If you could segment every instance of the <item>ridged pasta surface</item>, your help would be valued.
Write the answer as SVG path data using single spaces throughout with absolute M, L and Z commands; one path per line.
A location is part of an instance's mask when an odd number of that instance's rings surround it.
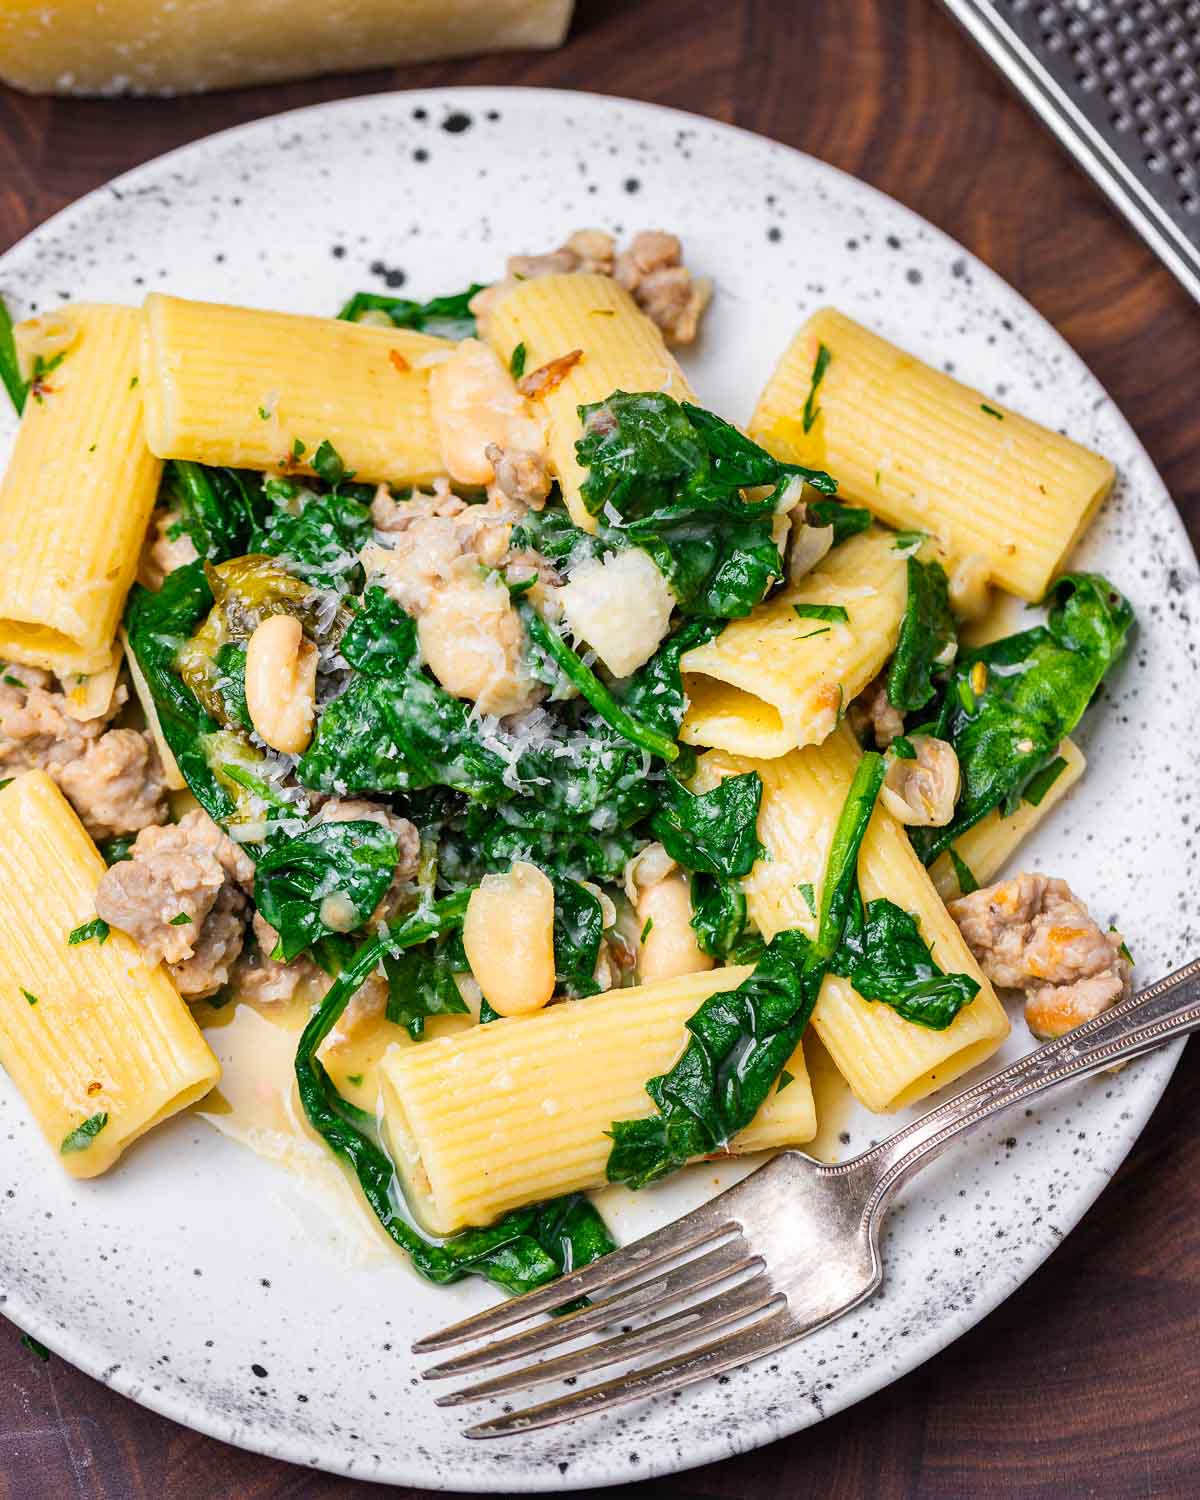
M 673 1066 L 687 1042 L 685 1023 L 711 993 L 736 987 L 752 970 L 742 967 L 709 971 L 554 1006 L 533 1016 L 498 1022 L 388 1053 L 382 1065 L 389 1136 L 411 1202 L 433 1232 L 448 1233 L 467 1224 L 483 1224 L 520 1205 L 602 1185 L 611 1142 L 606 1134 L 615 1120 L 645 1117 L 654 1111 L 644 1083 Z M 815 1134 L 815 1114 L 801 1047 L 786 1066 L 794 1078 L 781 1095 L 773 1090 L 752 1124 L 734 1140 L 733 1150 L 743 1152 L 803 1143 Z
M 1114 470 L 1109 461 L 925 364 L 835 310 L 827 307 L 813 315 L 793 340 L 761 396 L 749 429 L 751 436 L 781 459 L 826 469 L 838 479 L 840 498 L 865 506 L 896 528 L 929 530 L 955 559 L 977 554 L 987 560 L 994 582 L 1028 600 L 1039 600 L 1113 484 Z M 831 355 L 810 409 L 810 431 L 804 431 L 804 412 L 812 387 L 814 363 L 822 343 Z
M 103 945 L 94 938 L 70 947 L 67 934 L 95 916 L 95 892 L 106 866 L 70 806 L 46 774 L 30 770 L 0 792 L 0 1062 L 22 1094 L 57 1160 L 72 1175 L 89 1178 L 109 1168 L 136 1137 L 207 1093 L 219 1078 L 219 1064 L 162 965 L 147 965 L 135 943 L 114 928 Z M 63 1154 L 61 1145 L 71 1132 L 100 1114 L 108 1120 L 85 1148 Z

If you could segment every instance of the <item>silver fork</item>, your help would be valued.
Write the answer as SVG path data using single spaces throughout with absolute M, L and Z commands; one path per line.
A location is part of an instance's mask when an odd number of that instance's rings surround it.
M 895 1191 L 948 1145 L 1008 1109 L 1059 1084 L 1122 1063 L 1200 1027 L 1200 958 L 1098 1017 L 974 1085 L 861 1155 L 841 1164 L 823 1164 L 797 1151 L 786 1151 L 684 1218 L 542 1288 L 416 1341 L 413 1353 L 426 1354 L 490 1336 L 584 1296 L 591 1305 L 475 1348 L 425 1370 L 424 1379 L 446 1379 L 521 1360 L 519 1367 L 437 1398 L 442 1407 L 507 1396 L 545 1382 L 574 1378 L 617 1364 L 633 1366 L 612 1379 L 480 1423 L 466 1430 L 468 1438 L 490 1438 L 538 1429 L 644 1397 L 671 1392 L 771 1354 L 830 1322 L 871 1296 L 884 1279 L 878 1237 Z

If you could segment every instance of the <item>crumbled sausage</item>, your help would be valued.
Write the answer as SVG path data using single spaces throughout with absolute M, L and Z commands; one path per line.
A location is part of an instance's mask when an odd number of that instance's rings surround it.
M 212 995 L 229 983 L 234 966 L 242 950 L 245 932 L 246 896 L 235 886 L 227 882 L 220 890 L 213 906 L 201 928 L 190 957 L 169 967 L 181 995 L 186 999 L 201 999 Z
M 242 954 L 232 974 L 231 983 L 238 999 L 268 1004 L 290 1002 L 301 987 L 311 988 L 324 977 L 316 964 L 306 955 L 301 955 L 286 963 L 270 957 L 278 942 L 278 932 L 256 911 L 251 922 L 257 946 L 254 951 Z
M 507 261 L 506 278 L 478 292 L 469 305 L 485 337 L 490 316 L 499 300 L 518 282 L 555 274 L 588 273 L 612 276 L 631 293 L 638 305 L 657 324 L 669 343 L 686 344 L 695 340 L 701 316 L 712 297 L 711 283 L 705 278 L 694 278 L 684 265 L 682 245 L 677 236 L 659 230 L 637 233 L 628 248 L 617 256 L 614 238 L 603 231 L 586 229 L 574 232 L 562 247 L 544 254 L 511 256 Z
M 228 980 L 231 967 L 241 951 L 247 890 L 253 883 L 254 863 L 202 810 L 196 809 L 171 826 L 143 828 L 132 846 L 130 859 L 112 866 L 102 878 L 96 894 L 97 914 L 135 940 L 151 962 L 166 961 L 182 993 L 192 999 L 212 994 Z
M 660 231 L 643 231 L 634 237 L 629 248 L 617 257 L 613 274 L 616 280 L 629 291 L 642 309 L 660 328 L 669 343 L 686 344 L 694 341 L 702 314 L 711 298 L 711 284 L 705 279 L 694 279 L 682 262 L 682 245 L 677 236 Z
M 161 764 L 150 734 L 130 728 L 112 729 L 89 743 L 83 755 L 59 768 L 56 778 L 62 791 L 72 803 L 92 837 L 98 840 L 135 832 L 164 822 L 167 815 L 166 791 Z
M 484 452 L 495 471 L 494 489 L 515 503 L 537 510 L 543 509 L 550 492 L 551 480 L 547 463 L 543 455 L 531 450 L 516 448 L 505 450 L 497 444 L 490 444 Z
M 1026 998 L 1026 1020 L 1034 1034 L 1043 1038 L 1061 1035 L 1112 1006 L 1130 992 L 1131 968 L 1119 933 L 1103 932 L 1064 881 L 1035 873 L 1025 873 L 949 902 L 949 910 L 985 974 L 999 987 L 1024 990 Z
M 41 768 L 53 775 L 55 768 L 78 758 L 103 731 L 103 721 L 80 721 L 69 713 L 64 695 L 54 689 L 52 674 L 33 668 L 6 664 L 0 671 L 0 767 L 5 775 L 13 775 L 28 769 Z
M 149 735 L 133 729 L 106 730 L 106 722 L 125 702 L 124 688 L 115 691 L 105 714 L 86 720 L 79 719 L 49 673 L 33 668 L 11 665 L 0 668 L 0 771 L 9 776 L 35 767 L 45 770 L 61 788 L 96 839 L 136 831 L 165 820 L 166 806 L 162 769 Z
M 161 588 L 166 577 L 177 569 L 197 559 L 198 553 L 189 535 L 178 530 L 181 514 L 173 508 L 160 507 L 152 513 L 138 569 L 138 581 L 155 593 Z
M 888 697 L 886 674 L 881 673 L 850 703 L 847 716 L 852 729 L 861 741 L 869 731 L 873 733 L 876 745 L 881 749 L 886 749 L 894 739 L 904 733 L 904 716 L 892 705 Z

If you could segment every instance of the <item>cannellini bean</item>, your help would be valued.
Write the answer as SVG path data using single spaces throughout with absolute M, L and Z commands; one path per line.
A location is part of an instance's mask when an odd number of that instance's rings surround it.
M 469 559 L 447 586 L 433 593 L 418 621 L 418 637 L 424 659 L 442 686 L 457 697 L 474 701 L 483 713 L 505 716 L 529 708 L 538 696 L 538 685 L 523 665 L 523 629 L 504 584 L 494 576 L 485 578 Z
M 463 943 L 471 970 L 489 1004 L 502 1016 L 523 1015 L 543 1008 L 552 998 L 555 986 L 555 963 L 553 937 L 554 893 L 552 882 L 536 865 L 516 861 L 507 874 L 486 874 L 470 897 L 463 926 Z
M 957 559 L 949 574 L 949 597 L 953 612 L 961 619 L 969 621 L 979 620 L 986 614 L 991 601 L 990 568 L 988 560 L 974 553 Z
M 659 882 L 641 890 L 636 905 L 637 916 L 641 926 L 638 948 L 638 975 L 641 982 L 704 971 L 714 967 L 714 959 L 701 949 L 690 923 L 692 915 L 689 878 L 683 870 L 677 870 Z
M 471 485 L 487 485 L 495 480 L 494 466 L 485 451 L 493 443 L 503 450 L 520 449 L 541 455 L 546 447 L 545 430 L 518 391 L 512 377 L 492 349 L 477 339 L 463 340 L 449 357 L 430 371 L 429 388 L 432 416 L 446 471 L 455 482 Z
M 628 675 L 650 659 L 667 633 L 675 600 L 669 585 L 648 553 L 637 548 L 582 562 L 572 570 L 570 581 L 557 594 L 572 632 L 588 643 L 610 671 L 620 678 Z
M 312 735 L 315 706 L 317 648 L 305 639 L 300 621 L 291 615 L 275 614 L 260 622 L 250 638 L 246 652 L 245 687 L 247 708 L 257 733 L 268 746 L 283 753 L 300 753 L 307 747 Z
M 891 754 L 880 799 L 898 821 L 913 826 L 944 826 L 952 820 L 960 786 L 959 763 L 954 749 L 948 742 L 932 736 L 914 735 L 910 740 L 917 759 L 902 759 Z

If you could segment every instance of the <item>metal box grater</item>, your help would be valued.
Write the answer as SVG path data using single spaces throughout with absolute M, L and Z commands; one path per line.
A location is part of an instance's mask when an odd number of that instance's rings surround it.
M 1194 297 L 1200 302 L 1200 0 L 941 0 Z

